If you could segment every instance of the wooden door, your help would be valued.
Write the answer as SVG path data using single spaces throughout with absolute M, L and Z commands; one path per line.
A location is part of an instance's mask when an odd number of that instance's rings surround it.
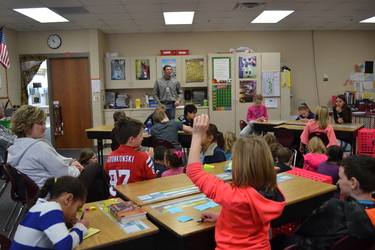
M 89 71 L 88 58 L 65 58 L 63 59 L 50 59 L 50 68 L 52 91 L 52 101 L 59 101 L 59 106 L 61 107 L 61 111 L 63 124 L 63 135 L 55 136 L 55 148 L 59 149 L 68 148 L 92 148 L 92 140 L 89 140 L 86 135 L 85 129 L 92 127 L 92 123 L 90 103 L 91 103 L 90 94 L 91 89 L 90 86 Z M 51 116 L 51 123 L 54 122 Z

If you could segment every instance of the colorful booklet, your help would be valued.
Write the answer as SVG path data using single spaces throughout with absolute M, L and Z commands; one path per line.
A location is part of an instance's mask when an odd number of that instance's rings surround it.
M 112 215 L 116 218 L 123 224 L 125 224 L 131 222 L 135 220 L 139 220 L 146 219 L 146 216 L 147 212 L 139 206 L 132 201 L 125 201 L 127 202 L 122 202 L 114 204 L 108 206 L 108 209 Z

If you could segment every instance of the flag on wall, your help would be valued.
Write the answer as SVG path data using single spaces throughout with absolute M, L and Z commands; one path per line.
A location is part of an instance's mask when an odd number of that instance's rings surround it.
M 8 51 L 6 44 L 4 32 L 2 27 L 0 30 L 0 35 L 1 39 L 0 44 L 0 62 L 5 68 L 9 68 L 10 66 Z

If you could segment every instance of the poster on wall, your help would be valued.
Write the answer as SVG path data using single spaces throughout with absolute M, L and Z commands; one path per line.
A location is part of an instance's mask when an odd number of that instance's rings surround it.
M 276 96 L 276 97 L 280 96 L 280 73 L 279 71 L 276 71 L 272 72 L 262 72 L 262 94 L 264 97 L 271 96 Z
M 148 59 L 138 59 L 136 60 L 135 61 L 135 68 L 136 80 L 150 80 L 150 60 Z
M 215 83 L 222 81 L 226 81 L 231 79 L 231 58 L 227 57 L 213 57 L 212 60 L 212 82 Z
M 256 78 L 257 76 L 257 63 L 256 56 L 251 56 L 253 57 L 239 57 L 239 78 Z
M 253 102 L 253 97 L 256 95 L 257 91 L 257 82 L 254 80 L 244 80 L 239 82 L 239 102 L 244 103 L 249 102 Z
M 231 86 L 231 84 L 225 83 L 223 84 L 213 84 L 212 87 L 212 105 L 213 111 L 217 111 L 232 110 Z
M 111 80 L 126 80 L 125 64 L 125 60 L 123 59 L 113 59 L 115 60 L 111 60 Z
M 177 76 L 176 71 L 177 67 L 177 63 L 176 59 L 161 59 L 161 67 L 162 75 L 164 75 L 163 68 L 166 65 L 170 65 L 172 68 L 174 78 L 175 77 Z
M 202 58 L 197 58 L 193 59 L 185 59 L 185 65 L 186 79 L 185 79 L 187 83 L 194 82 L 204 82 L 204 59 Z

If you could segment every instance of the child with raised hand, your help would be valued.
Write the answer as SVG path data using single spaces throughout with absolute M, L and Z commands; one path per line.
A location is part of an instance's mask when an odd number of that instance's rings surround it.
M 80 156 L 78 161 L 79 161 L 82 166 L 87 165 L 91 163 L 98 162 L 97 155 L 93 150 L 94 149 L 88 148 L 86 148 L 81 150 Z
M 164 171 L 161 176 L 164 177 L 183 173 L 184 169 L 182 166 L 184 155 L 185 154 L 181 151 L 177 151 L 176 149 L 167 149 L 166 153 L 165 154 L 165 165 L 169 170 Z
M 86 203 L 86 190 L 81 181 L 76 178 L 68 176 L 63 176 L 58 178 L 51 178 L 47 179 L 44 185 L 40 190 L 34 201 L 30 205 L 30 209 L 18 227 L 11 248 L 12 250 L 21 249 L 61 249 L 63 250 L 76 248 L 82 241 L 84 236 L 87 232 L 89 226 L 89 222 L 87 218 L 77 220 L 76 215 L 77 211 Z M 73 229 L 69 230 L 65 224 L 71 224 Z M 50 200 L 44 200 L 49 194 Z
M 201 144 L 202 148 L 201 155 L 201 161 L 204 165 L 205 164 L 220 162 L 225 161 L 226 159 L 225 151 L 223 150 L 224 144 L 224 140 L 223 133 L 218 131 L 217 127 L 213 124 L 209 124 L 209 125 L 206 131 L 203 135 L 201 139 Z
M 245 136 L 254 132 L 257 136 L 261 133 L 258 131 L 254 131 L 254 122 L 256 122 L 267 121 L 268 119 L 267 109 L 265 105 L 262 104 L 263 99 L 262 95 L 258 94 L 254 96 L 254 104 L 248 107 L 247 120 L 248 124 L 245 128 L 241 130 L 240 135 L 241 136 Z
M 332 177 L 332 184 L 336 185 L 337 182 L 339 177 L 338 174 L 339 169 L 339 165 L 344 155 L 343 149 L 341 147 L 334 145 L 331 146 L 327 148 L 327 154 L 328 158 L 327 161 L 320 163 L 318 167 L 317 173 L 327 175 Z
M 303 169 L 305 169 L 313 172 L 317 172 L 318 167 L 321 162 L 327 161 L 328 158 L 326 154 L 327 150 L 321 139 L 315 136 L 310 141 L 308 145 L 308 153 L 304 155 L 304 160 Z
M 308 122 L 309 120 L 314 119 L 315 115 L 309 108 L 306 103 L 302 103 L 298 108 L 299 115 L 296 119 L 296 120 L 304 122 Z
M 228 131 L 223 134 L 224 139 L 224 148 L 223 148 L 225 152 L 226 160 L 231 160 L 232 158 L 232 151 L 233 145 L 237 138 L 236 137 L 235 133 L 234 133 L 230 131 Z
M 222 206 L 221 212 L 217 219 L 215 234 L 215 238 L 217 249 L 270 249 L 269 238 L 268 231 L 270 227 L 270 221 L 279 217 L 283 210 L 285 204 L 285 200 L 284 196 L 277 186 L 274 166 L 270 150 L 263 138 L 256 136 L 241 137 L 235 141 L 233 148 L 232 171 L 233 179 L 233 183 L 227 183 L 213 175 L 208 174 L 202 170 L 202 164 L 199 162 L 200 158 L 200 145 L 206 131 L 210 123 L 207 115 L 204 114 L 195 118 L 194 123 L 191 146 L 188 160 L 188 164 L 186 173 L 195 185 L 210 199 Z M 213 215 L 202 215 L 204 221 L 216 221 Z

